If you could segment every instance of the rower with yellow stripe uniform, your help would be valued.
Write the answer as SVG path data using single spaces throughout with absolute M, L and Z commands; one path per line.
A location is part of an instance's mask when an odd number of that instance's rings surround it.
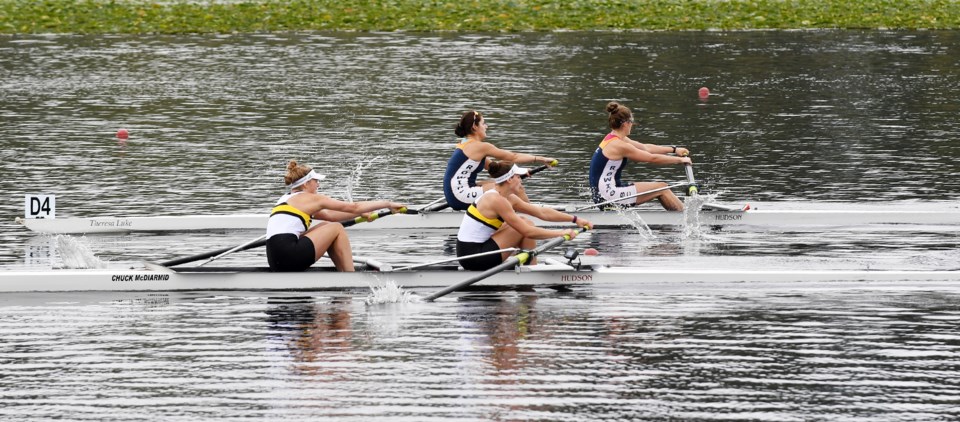
M 486 253 L 485 255 L 459 259 L 460 264 L 465 270 L 480 271 L 495 267 L 511 256 L 512 251 L 493 252 L 504 249 L 515 248 L 530 250 L 536 248 L 536 240 L 567 236 L 571 239 L 576 237 L 577 232 L 573 229 L 551 230 L 537 227 L 529 219 L 519 216 L 518 212 L 551 222 L 569 222 L 581 227 L 588 227 L 592 224 L 584 219 L 550 208 L 534 205 L 521 199 L 517 194 L 522 187 L 521 176 L 528 171 L 506 161 L 494 161 L 489 164 L 488 172 L 495 182 L 494 188 L 484 192 L 468 207 L 459 229 L 456 250 L 458 258 Z
M 272 271 L 285 272 L 303 271 L 310 267 L 326 253 L 334 263 L 338 271 L 354 272 L 351 246 L 344 227 L 335 221 L 351 219 L 361 216 L 368 218 L 371 212 L 386 208 L 399 212 L 404 206 L 395 202 L 383 201 L 343 202 L 318 193 L 319 181 L 326 177 L 316 173 L 311 167 L 299 164 L 292 159 L 287 166 L 285 181 L 291 192 L 280 197 L 272 211 L 267 224 L 267 239 L 266 248 L 269 267 Z M 311 228 L 312 219 L 324 220 Z

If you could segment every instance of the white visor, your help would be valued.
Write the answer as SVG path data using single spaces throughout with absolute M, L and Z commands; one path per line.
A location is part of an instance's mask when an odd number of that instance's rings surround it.
M 499 184 L 505 182 L 515 175 L 519 175 L 521 176 L 529 174 L 529 170 L 525 168 L 522 168 L 514 164 L 510 171 L 503 175 L 495 179 L 495 183 Z
M 293 189 L 303 185 L 312 179 L 318 180 L 322 180 L 327 176 L 318 174 L 311 170 L 307 175 L 299 179 L 288 186 L 291 189 Z

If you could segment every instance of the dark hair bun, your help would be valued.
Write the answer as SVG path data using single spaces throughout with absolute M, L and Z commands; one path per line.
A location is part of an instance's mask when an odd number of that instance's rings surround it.
M 463 128 L 461 123 L 458 123 L 455 127 L 454 131 L 456 136 L 462 138 L 468 135 L 469 131 L 465 128 Z
M 619 109 L 621 105 L 617 102 L 609 102 L 606 107 L 606 111 L 611 114 L 616 112 Z

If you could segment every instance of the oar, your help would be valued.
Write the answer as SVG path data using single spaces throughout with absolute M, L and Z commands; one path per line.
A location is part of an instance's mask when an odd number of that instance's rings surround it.
M 407 212 L 410 214 L 419 214 L 439 211 L 449 207 L 449 203 L 445 202 L 445 198 L 440 198 L 422 207 L 418 210 L 411 210 Z M 532 175 L 542 171 L 550 167 L 554 167 L 558 165 L 558 160 L 554 159 L 550 164 L 546 164 L 533 169 L 526 174 L 520 177 L 524 179 Z
M 218 258 L 227 254 L 251 249 L 263 246 L 267 243 L 264 235 L 237 247 L 231 247 L 167 261 L 158 264 L 165 267 L 170 267 L 192 262 L 213 257 Z M 393 210 L 385 210 L 371 215 L 368 220 L 360 216 L 353 219 L 346 220 L 339 222 L 345 227 L 349 227 L 358 223 L 368 221 L 373 221 L 381 217 L 392 214 Z
M 511 247 L 512 248 L 506 248 L 493 251 L 484 252 L 460 257 L 455 257 L 437 261 L 393 269 L 393 271 L 400 271 L 407 270 L 455 261 L 463 259 L 467 259 L 484 256 L 500 253 L 516 251 L 520 249 Z
M 431 211 L 435 211 L 432 206 L 436 205 L 441 202 L 445 201 L 445 196 L 429 203 L 420 208 L 420 210 L 407 210 L 407 214 L 418 214 L 424 212 Z M 449 206 L 444 202 L 441 207 Z
M 265 234 L 257 238 L 246 243 L 240 245 L 220 254 L 215 256 L 204 262 L 197 266 L 202 266 L 207 264 L 222 257 L 244 248 L 255 243 L 262 241 L 266 238 L 266 234 Z
M 687 191 L 687 196 L 693 196 L 698 195 L 698 185 L 693 174 L 692 165 L 686 163 L 685 170 L 688 182 L 690 185 Z M 720 205 L 718 204 L 710 204 L 704 203 L 702 207 L 706 208 L 724 211 L 745 211 L 750 209 L 749 203 L 742 207 Z
M 622 198 L 615 199 L 604 202 L 598 204 L 590 205 L 578 208 L 572 212 L 577 212 L 589 209 L 606 205 L 624 200 L 633 198 L 644 195 L 658 192 L 678 187 L 685 186 L 689 184 L 689 182 L 682 182 L 654 189 L 629 195 Z
M 689 184 L 687 191 L 687 196 L 693 196 L 698 194 L 698 186 L 695 180 L 691 164 L 685 164 L 685 169 L 687 180 Z
M 526 174 L 522 175 L 521 176 L 522 179 L 526 179 L 526 178 L 542 171 L 548 168 L 557 166 L 559 164 L 558 160 L 554 159 L 551 163 L 540 166 L 531 170 Z
M 487 270 L 478 275 L 474 276 L 429 295 L 424 298 L 425 301 L 432 301 L 454 291 L 462 289 L 502 271 L 518 265 L 523 265 L 531 259 L 564 242 L 570 240 L 570 235 L 566 235 L 553 239 L 547 242 L 543 245 L 531 251 L 525 251 L 510 257 L 501 264 Z M 587 226 L 577 230 L 577 234 L 588 229 Z

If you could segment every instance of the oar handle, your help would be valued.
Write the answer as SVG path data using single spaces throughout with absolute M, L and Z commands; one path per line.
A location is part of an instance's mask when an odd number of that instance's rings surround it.
M 344 220 L 340 222 L 344 227 L 348 227 L 354 225 L 358 223 L 369 222 L 375 221 L 377 219 L 394 213 L 393 210 L 385 210 L 377 213 L 371 214 L 366 218 L 362 216 L 359 216 L 353 219 Z M 400 214 L 404 214 L 408 212 L 407 207 L 402 207 L 396 212 Z
M 557 166 L 559 164 L 558 160 L 554 159 L 551 163 L 540 166 L 531 170 L 526 174 L 521 176 L 522 180 L 526 178 L 549 168 Z
M 584 225 L 581 229 L 577 229 L 575 233 L 579 234 L 592 228 L 588 225 Z M 563 240 L 567 241 L 571 240 L 571 236 L 568 234 L 563 235 Z

